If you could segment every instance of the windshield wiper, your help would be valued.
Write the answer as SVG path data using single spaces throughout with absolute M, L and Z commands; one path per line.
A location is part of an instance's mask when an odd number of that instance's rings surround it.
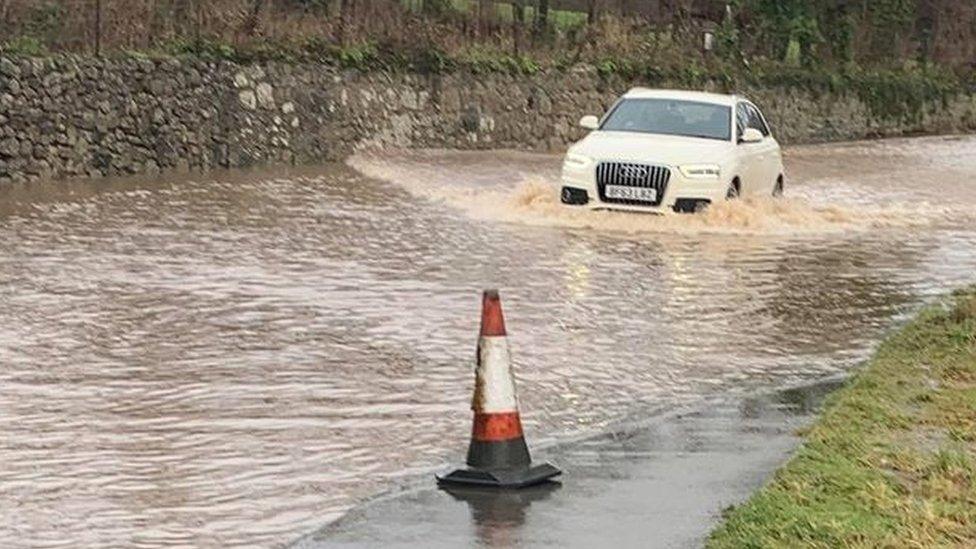
M 688 137 L 707 139 L 718 140 L 724 140 L 727 138 L 717 137 L 712 135 L 698 134 L 679 134 Z
M 604 127 L 600 131 L 628 133 L 637 133 L 649 135 L 659 135 L 677 137 L 699 138 L 724 141 L 729 139 L 727 137 L 719 137 L 712 135 L 700 134 L 677 133 L 657 131 L 651 131 L 635 129 L 613 129 Z

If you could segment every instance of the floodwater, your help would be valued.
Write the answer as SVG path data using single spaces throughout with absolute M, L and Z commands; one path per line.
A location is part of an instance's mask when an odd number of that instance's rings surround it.
M 797 147 L 787 151 L 788 200 L 755 199 L 716 207 L 702 215 L 661 217 L 566 210 L 554 202 L 560 157 L 514 153 L 410 152 L 352 158 L 350 165 L 270 173 L 226 173 L 141 180 L 20 186 L 0 189 L 0 547 L 74 547 L 281 546 L 335 518 L 370 496 L 458 459 L 466 448 L 480 289 L 500 287 L 515 356 L 523 420 L 531 444 L 544 445 L 603 432 L 619 422 L 688 405 L 716 395 L 793 385 L 850 371 L 905 314 L 953 287 L 976 281 L 976 136 Z
M 563 472 L 563 480 L 515 491 L 505 491 L 459 486 L 434 487 L 429 478 L 389 497 L 376 498 L 295 543 L 293 549 L 357 549 L 365 547 L 404 549 L 453 549 L 461 547 L 553 549 L 611 547 L 654 549 L 701 548 L 726 507 L 744 502 L 788 456 L 799 442 L 796 432 L 810 426 L 825 396 L 844 382 L 839 378 L 789 389 L 732 398 L 718 396 L 692 410 L 676 410 L 593 437 L 535 451 L 535 461 L 553 461 Z

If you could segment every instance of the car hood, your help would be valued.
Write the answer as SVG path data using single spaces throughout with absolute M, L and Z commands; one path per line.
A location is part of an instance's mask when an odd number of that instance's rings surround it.
M 598 161 L 608 160 L 655 163 L 672 166 L 693 163 L 721 163 L 725 161 L 734 148 L 730 142 L 710 139 L 629 132 L 595 131 L 570 148 L 569 152 L 586 156 Z

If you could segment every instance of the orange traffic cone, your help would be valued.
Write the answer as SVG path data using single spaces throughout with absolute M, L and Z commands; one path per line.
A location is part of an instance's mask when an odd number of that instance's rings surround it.
M 476 382 L 472 406 L 474 421 L 466 468 L 456 470 L 447 475 L 436 477 L 439 483 L 517 488 L 541 483 L 562 473 L 549 463 L 533 466 L 521 427 L 510 354 L 500 300 L 497 290 L 484 291 L 482 310 L 481 329 L 477 352 Z

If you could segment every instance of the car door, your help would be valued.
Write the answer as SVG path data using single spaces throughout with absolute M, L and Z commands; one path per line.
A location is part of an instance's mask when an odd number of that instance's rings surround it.
M 750 127 L 751 120 L 749 106 L 747 102 L 739 102 L 736 107 L 737 153 L 739 160 L 740 193 L 744 196 L 756 193 L 756 185 L 761 181 L 762 173 L 758 167 L 762 143 L 747 143 L 741 140 L 746 128 Z
M 753 191 L 764 195 L 772 193 L 780 170 L 780 160 L 779 145 L 771 134 L 769 126 L 761 112 L 754 104 L 747 103 L 746 107 L 749 117 L 749 126 L 760 131 L 764 137 L 761 143 L 756 144 L 755 159 L 755 175 L 756 183 L 752 185 Z

